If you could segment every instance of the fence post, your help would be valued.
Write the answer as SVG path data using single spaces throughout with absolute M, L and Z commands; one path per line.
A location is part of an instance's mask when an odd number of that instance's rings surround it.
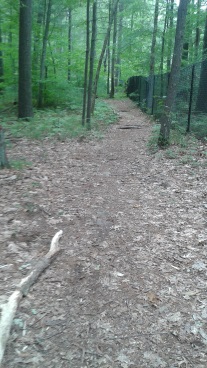
M 153 115 L 154 111 L 154 106 L 155 98 L 154 94 L 155 88 L 155 74 L 153 77 L 153 89 L 152 102 L 151 115 Z
M 146 92 L 146 106 L 148 111 L 152 111 L 153 99 L 154 82 L 154 75 L 152 74 L 153 75 L 149 75 L 148 79 L 147 77 L 147 82 L 148 88 Z

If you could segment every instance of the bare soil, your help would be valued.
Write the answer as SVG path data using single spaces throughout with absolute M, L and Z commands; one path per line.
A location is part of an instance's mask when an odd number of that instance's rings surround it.
M 108 101 L 119 114 L 119 122 L 109 127 L 103 139 L 83 139 L 66 141 L 50 140 L 39 141 L 19 140 L 8 153 L 16 159 L 24 157 L 34 165 L 20 171 L 6 170 L 0 171 L 0 280 L 0 296 L 8 298 L 18 283 L 29 271 L 34 263 L 48 251 L 51 239 L 56 232 L 62 229 L 61 253 L 30 290 L 29 294 L 21 302 L 14 322 L 4 358 L 3 368 L 83 368 L 87 367 L 102 368 L 156 368 L 160 367 L 207 368 L 207 243 L 206 213 L 207 207 L 207 171 L 205 150 L 202 144 L 196 153 L 194 164 L 180 163 L 179 158 L 169 159 L 161 152 L 151 156 L 147 149 L 147 142 L 151 133 L 152 122 L 130 100 Z M 136 127 L 131 129 L 119 129 L 126 125 Z

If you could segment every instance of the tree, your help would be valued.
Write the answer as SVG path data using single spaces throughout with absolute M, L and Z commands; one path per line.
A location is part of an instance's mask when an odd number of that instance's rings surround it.
M 73 8 L 69 7 L 68 12 L 68 81 L 72 80 L 71 79 L 71 59 L 72 43 L 72 9 Z
M 105 36 L 102 48 L 98 62 L 98 63 L 94 80 L 93 101 L 92 99 L 91 110 L 92 114 L 94 112 L 96 93 L 97 95 L 97 89 L 100 72 L 104 56 L 107 45 L 109 40 L 111 29 L 114 19 L 115 14 L 117 13 L 117 9 L 119 1 L 120 0 L 115 0 L 115 1 L 111 14 L 107 30 Z
M 207 105 L 206 101 L 207 91 L 207 8 L 206 11 L 206 15 L 205 28 L 203 42 L 203 61 L 201 65 L 201 71 L 199 81 L 199 85 L 197 98 L 196 103 L 196 111 L 199 112 L 203 113 L 207 113 Z
M 112 51 L 111 68 L 111 83 L 110 98 L 114 98 L 115 90 L 115 63 L 116 59 L 117 35 L 117 12 L 114 13 L 113 30 L 113 40 Z
M 1 16 L 0 18 L 0 94 L 2 94 L 3 89 L 1 85 L 4 81 L 4 71 L 3 56 L 2 47 L 1 49 L 2 42 L 2 38 L 1 23 Z
M 82 114 L 82 124 L 84 127 L 85 121 L 86 109 L 87 97 L 88 79 L 88 70 L 89 62 L 90 44 L 90 0 L 87 0 L 86 11 L 86 45 L 85 62 L 84 81 L 83 103 Z
M 110 46 L 111 30 L 109 33 L 108 40 L 108 44 L 106 49 L 106 53 L 105 62 L 104 70 L 107 71 L 107 93 L 109 96 L 110 92 L 110 87 L 111 83 L 110 79 L 111 71 L 111 57 Z M 112 6 L 112 0 L 109 0 L 108 7 L 108 21 L 110 25 L 110 21 Z
M 20 118 L 33 117 L 32 96 L 32 88 L 31 69 L 32 65 L 31 60 L 31 42 L 32 20 L 32 0 L 21 0 L 20 3 L 19 28 L 19 68 L 18 101 L 18 117 Z
M 91 43 L 90 52 L 90 59 L 89 76 L 88 85 L 87 104 L 87 108 L 86 119 L 87 129 L 90 130 L 91 128 L 91 112 L 92 112 L 91 108 L 92 104 L 93 84 L 94 65 L 95 59 L 95 55 L 96 37 L 97 17 L 97 0 L 94 0 L 93 7 L 92 29 Z
M 46 14 L 45 26 L 43 38 L 42 48 L 40 66 L 40 78 L 38 96 L 38 106 L 39 108 L 43 106 L 44 102 L 44 97 L 43 93 L 44 89 L 44 85 L 46 76 L 46 64 L 45 66 L 46 56 L 47 46 L 49 33 L 49 29 L 51 16 L 52 6 L 52 0 L 49 0 L 48 2 Z
M 121 76 L 121 56 L 122 46 L 123 28 L 123 20 L 124 4 L 123 0 L 120 0 L 119 7 L 118 15 L 119 17 L 118 31 L 117 44 L 117 57 L 116 61 L 115 80 L 115 86 L 117 87 L 119 85 Z
M 155 68 L 155 53 L 156 41 L 158 24 L 159 6 L 159 0 L 156 0 L 155 4 L 154 19 L 154 26 L 153 31 L 151 48 L 150 59 L 150 64 L 149 83 L 149 88 L 147 102 L 147 108 L 151 110 L 152 109 L 153 99 L 154 78 Z
M 160 147 L 164 147 L 168 145 L 170 136 L 171 120 L 171 114 L 173 105 L 175 101 L 180 72 L 183 44 L 184 33 L 186 20 L 187 11 L 189 0 L 181 0 L 178 9 L 176 31 L 174 48 L 172 64 L 170 75 L 169 83 L 167 91 L 167 95 L 166 99 L 163 113 L 160 119 L 161 126 L 160 131 L 159 140 L 158 138 L 158 143 Z
M 169 19 L 168 22 L 168 32 L 169 30 L 171 34 L 172 33 L 174 24 L 174 0 L 170 0 L 170 4 L 168 6 Z M 167 71 L 170 71 L 171 66 L 172 52 L 172 44 L 173 38 L 172 40 L 172 36 L 170 33 L 170 37 L 168 39 L 168 43 L 167 60 Z

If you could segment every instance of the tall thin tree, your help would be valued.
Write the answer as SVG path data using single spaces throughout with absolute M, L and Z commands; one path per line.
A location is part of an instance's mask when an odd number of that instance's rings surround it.
M 122 46 L 123 28 L 123 18 L 124 4 L 123 0 L 121 0 L 119 4 L 119 10 L 118 14 L 119 18 L 119 22 L 117 32 L 118 30 L 117 45 L 117 54 L 116 61 L 115 78 L 115 85 L 116 87 L 119 85 L 121 76 L 121 54 Z
M 200 74 L 199 83 L 198 93 L 196 103 L 196 110 L 199 112 L 203 113 L 207 113 L 206 95 L 207 93 L 207 7 L 206 9 L 206 17 L 204 34 L 203 41 L 203 61 L 201 66 L 201 70 Z
M 108 42 L 110 35 L 111 30 L 115 14 L 117 13 L 117 9 L 119 1 L 120 0 L 115 0 L 115 2 L 113 8 L 111 12 L 110 20 L 108 26 L 104 40 L 100 56 L 99 58 L 95 76 L 94 80 L 93 99 L 92 98 L 91 113 L 95 112 L 94 111 L 95 105 L 95 98 L 96 98 L 98 82 L 101 68 L 105 52 Z
M 97 0 L 94 0 L 93 7 L 92 27 L 91 43 L 90 52 L 90 60 L 89 75 L 88 86 L 87 105 L 86 119 L 87 129 L 90 130 L 91 128 L 91 118 L 92 108 L 91 110 L 92 104 L 93 84 L 94 69 L 95 55 L 96 38 L 97 18 Z
M 49 32 L 50 21 L 51 17 L 52 5 L 52 0 L 49 0 L 48 2 L 46 16 L 44 33 L 43 37 L 42 50 L 40 64 L 40 78 L 38 96 L 38 107 L 42 107 L 44 103 L 44 96 L 43 94 L 44 90 L 44 86 L 46 74 L 46 70 L 45 66 L 46 56 L 47 47 Z
M 4 93 L 3 92 L 3 89 L 1 84 L 4 82 L 4 68 L 3 57 L 2 46 L 1 48 L 2 42 L 2 38 L 1 23 L 1 16 L 0 19 L 0 94 Z
M 83 99 L 82 118 L 82 124 L 84 127 L 86 114 L 87 97 L 88 79 L 88 72 L 89 62 L 90 44 L 90 0 L 87 0 L 86 11 L 86 47 L 85 62 L 84 81 L 84 88 Z
M 149 83 L 149 88 L 147 102 L 147 108 L 151 110 L 152 110 L 153 100 L 154 79 L 155 65 L 155 55 L 156 41 L 158 24 L 159 6 L 159 0 L 156 0 L 155 4 L 154 19 L 154 24 L 152 38 L 151 50 L 150 57 L 150 64 Z
M 108 40 L 107 44 L 108 43 L 106 50 L 107 64 L 107 94 L 110 94 L 111 80 L 110 76 L 111 74 L 111 53 L 110 46 L 111 30 L 109 32 Z M 111 14 L 112 6 L 112 0 L 109 0 L 108 7 L 108 21 L 110 25 Z
M 174 25 L 174 0 L 170 0 L 170 3 L 168 8 L 169 16 L 168 27 L 168 31 L 170 34 L 168 39 L 167 54 L 167 71 L 170 71 L 172 58 L 173 43 L 172 34 L 173 29 Z
M 33 117 L 32 96 L 32 86 L 31 69 L 32 65 L 31 60 L 31 43 L 32 21 L 32 0 L 20 0 L 19 26 L 19 72 L 18 95 L 18 117 L 20 118 Z
M 110 98 L 114 98 L 115 90 L 115 64 L 116 60 L 117 42 L 117 13 L 116 11 L 114 15 L 113 34 L 113 40 L 112 51 L 111 68 L 111 83 Z
M 71 77 L 71 59 L 72 43 L 72 7 L 69 7 L 68 10 L 68 81 L 70 81 Z
M 178 9 L 176 31 L 174 48 L 172 64 L 169 82 L 165 104 L 163 113 L 160 119 L 161 126 L 160 131 L 159 140 L 158 138 L 158 143 L 160 147 L 166 147 L 169 143 L 171 124 L 171 116 L 172 110 L 175 100 L 177 91 L 177 87 L 179 79 L 181 63 L 183 44 L 184 33 L 186 20 L 187 11 L 189 0 L 181 0 Z

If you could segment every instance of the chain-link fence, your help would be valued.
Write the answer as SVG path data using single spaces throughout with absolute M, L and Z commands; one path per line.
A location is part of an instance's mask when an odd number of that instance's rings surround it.
M 173 109 L 172 119 L 178 124 L 183 127 L 188 131 L 192 130 L 198 137 L 207 137 L 207 60 L 204 61 L 181 69 L 179 83 L 177 87 L 177 94 Z M 140 108 L 158 119 L 162 113 L 165 101 L 170 74 L 166 73 L 161 75 L 154 75 L 150 77 L 134 76 L 128 79 L 126 89 L 127 96 L 137 102 Z

